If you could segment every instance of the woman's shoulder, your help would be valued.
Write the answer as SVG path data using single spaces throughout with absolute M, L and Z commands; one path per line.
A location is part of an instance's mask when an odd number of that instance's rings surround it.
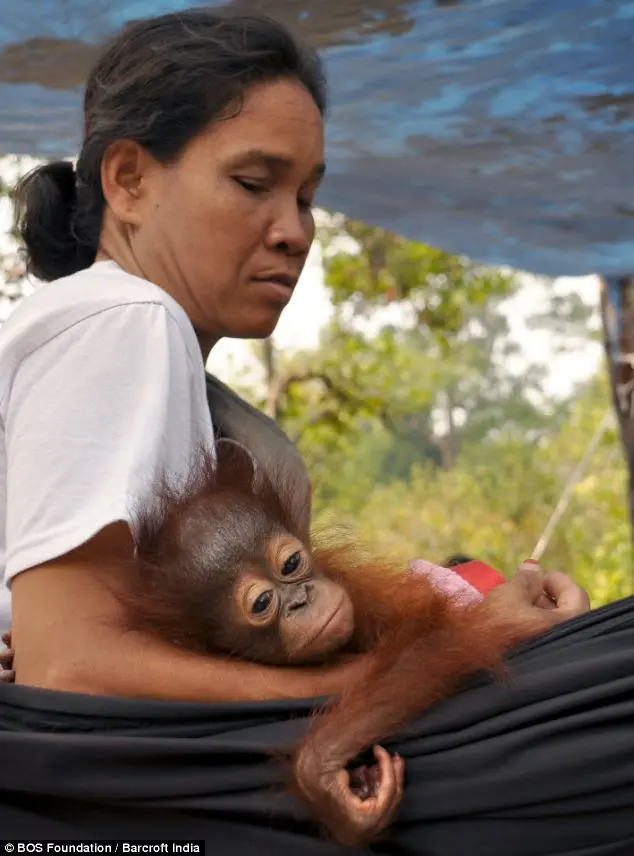
M 169 316 L 180 329 L 188 347 L 196 349 L 195 334 L 187 315 L 173 298 L 155 284 L 125 272 L 114 262 L 97 262 L 90 268 L 39 287 L 14 310 L 0 330 L 0 365 L 6 366 L 8 362 L 18 361 L 61 334 L 90 319 L 99 319 L 102 324 L 110 322 L 116 326 L 122 312 L 135 311 L 135 327 L 142 336 L 144 317 L 150 325 L 155 314 L 147 310 L 156 307 Z
M 1 339 L 19 328 L 30 325 L 37 321 L 51 323 L 57 318 L 64 327 L 71 326 L 84 318 L 120 306 L 143 305 L 162 305 L 177 323 L 189 325 L 187 317 L 175 300 L 157 285 L 128 273 L 113 262 L 105 261 L 96 263 L 90 268 L 40 286 L 20 303 L 2 327 Z

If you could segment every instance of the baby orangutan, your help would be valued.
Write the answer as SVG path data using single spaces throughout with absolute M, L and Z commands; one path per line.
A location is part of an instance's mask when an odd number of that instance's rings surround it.
M 376 745 L 416 718 L 434 703 L 455 693 L 468 676 L 482 670 L 501 671 L 503 654 L 514 645 L 549 628 L 554 623 L 547 609 L 521 620 L 493 594 L 482 603 L 462 608 L 434 589 L 424 576 L 360 560 L 350 546 L 313 549 L 309 536 L 294 520 L 292 490 L 283 495 L 239 445 L 223 440 L 217 446 L 215 462 L 204 454 L 194 476 L 179 491 L 163 486 L 155 509 L 142 509 L 136 524 L 137 563 L 119 596 L 128 628 L 149 631 L 190 651 L 230 655 L 272 665 L 323 663 L 343 655 L 359 655 L 359 670 L 344 691 L 313 716 L 307 734 L 292 755 L 293 791 L 338 842 L 357 848 L 373 842 L 394 820 L 402 798 L 404 762 Z M 358 756 L 373 746 L 376 765 L 351 768 Z
M 273 665 L 322 663 L 343 649 L 354 634 L 353 602 L 342 584 L 322 570 L 310 552 L 307 536 L 292 522 L 292 501 L 285 502 L 238 444 L 223 440 L 217 444 L 217 467 L 209 456 L 201 455 L 201 462 L 186 487 L 177 492 L 164 484 L 156 507 L 142 510 L 135 521 L 138 564 L 121 598 L 129 627 L 157 632 L 174 643 L 205 654 L 222 653 Z

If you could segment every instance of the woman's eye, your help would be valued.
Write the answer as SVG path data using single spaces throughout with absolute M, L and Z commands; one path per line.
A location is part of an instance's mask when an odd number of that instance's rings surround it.
M 310 211 L 313 206 L 312 200 L 306 200 L 298 199 L 298 207 L 303 211 Z
M 283 565 L 281 570 L 282 576 L 289 576 L 293 574 L 297 571 L 301 564 L 301 556 L 300 552 L 296 552 L 287 559 Z
M 262 593 L 256 598 L 252 605 L 251 610 L 254 615 L 262 615 L 267 612 L 271 605 L 273 597 L 273 593 L 269 590 Z
M 266 188 L 262 184 L 252 180 L 240 178 L 236 178 L 235 180 L 241 187 L 249 192 L 254 193 L 261 193 L 266 192 Z

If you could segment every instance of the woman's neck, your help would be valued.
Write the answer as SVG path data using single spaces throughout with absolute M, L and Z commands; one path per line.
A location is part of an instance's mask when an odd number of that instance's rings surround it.
M 120 259 L 111 254 L 103 248 L 99 248 L 94 262 L 113 262 L 128 273 L 139 278 L 150 281 L 138 265 L 133 257 Z M 194 327 L 194 331 L 200 348 L 203 360 L 205 365 L 213 347 L 221 340 L 217 336 L 198 329 Z M 158 283 L 153 283 L 159 287 L 162 286 Z

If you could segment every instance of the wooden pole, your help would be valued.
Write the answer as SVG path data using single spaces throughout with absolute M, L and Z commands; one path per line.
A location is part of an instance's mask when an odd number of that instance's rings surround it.
M 603 325 L 604 342 L 612 394 L 612 400 L 618 421 L 622 443 L 628 470 L 628 499 L 630 523 L 634 536 L 634 276 L 622 276 L 620 277 L 602 277 L 601 282 L 601 313 Z

